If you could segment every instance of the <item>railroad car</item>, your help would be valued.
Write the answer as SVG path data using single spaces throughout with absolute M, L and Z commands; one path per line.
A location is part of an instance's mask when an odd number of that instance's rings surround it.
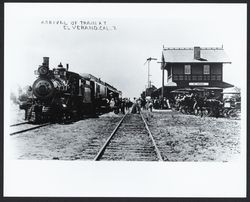
M 25 110 L 25 119 L 31 122 L 36 123 L 51 121 L 61 121 L 70 120 L 76 118 L 80 118 L 84 115 L 90 115 L 104 113 L 110 111 L 109 102 L 111 98 L 121 97 L 121 92 L 114 87 L 98 78 L 90 74 L 78 74 L 78 73 L 69 71 L 69 67 L 67 63 L 66 68 L 60 63 L 57 68 L 51 69 L 49 67 L 49 57 L 44 57 L 42 65 L 41 64 L 35 72 L 38 77 L 34 82 L 30 89 L 31 95 L 26 101 L 20 104 L 20 109 Z

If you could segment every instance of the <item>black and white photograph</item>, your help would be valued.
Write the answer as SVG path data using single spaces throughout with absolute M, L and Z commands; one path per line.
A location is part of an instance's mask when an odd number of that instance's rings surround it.
M 91 197 L 246 197 L 246 137 L 247 29 L 247 4 L 235 4 L 133 3 L 5 3 L 4 8 L 4 170 L 4 196 Z

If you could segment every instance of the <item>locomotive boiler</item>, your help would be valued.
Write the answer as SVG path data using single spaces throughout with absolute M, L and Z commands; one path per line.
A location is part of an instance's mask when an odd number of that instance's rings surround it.
M 20 109 L 25 109 L 25 119 L 31 122 L 36 123 L 51 121 L 63 121 L 71 119 L 80 118 L 84 115 L 93 115 L 110 111 L 109 102 L 110 98 L 121 97 L 121 91 L 119 91 L 114 87 L 90 74 L 80 74 L 69 71 L 69 67 L 67 63 L 66 68 L 60 63 L 57 68 L 49 69 L 49 57 L 44 57 L 42 65 L 34 72 L 38 77 L 34 82 L 31 89 L 32 93 L 28 100 L 24 102 L 20 105 Z

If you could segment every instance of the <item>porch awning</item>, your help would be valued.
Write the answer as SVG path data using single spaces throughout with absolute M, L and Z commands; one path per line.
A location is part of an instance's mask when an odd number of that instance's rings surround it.
M 234 87 L 234 85 L 221 81 L 206 81 L 202 82 L 198 81 L 197 82 L 189 81 L 177 81 L 176 84 L 177 82 L 177 87 L 182 88 L 204 88 L 202 89 L 209 88 L 223 88 L 221 89 L 227 88 Z
M 177 86 L 177 83 L 173 82 L 169 82 L 165 85 L 164 86 L 164 87 L 168 87 Z

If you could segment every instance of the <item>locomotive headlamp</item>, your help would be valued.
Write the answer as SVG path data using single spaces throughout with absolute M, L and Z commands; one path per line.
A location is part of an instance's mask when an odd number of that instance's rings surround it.
M 48 67 L 44 66 L 41 66 L 38 68 L 38 72 L 40 76 L 41 74 L 43 76 L 47 75 L 49 71 Z

